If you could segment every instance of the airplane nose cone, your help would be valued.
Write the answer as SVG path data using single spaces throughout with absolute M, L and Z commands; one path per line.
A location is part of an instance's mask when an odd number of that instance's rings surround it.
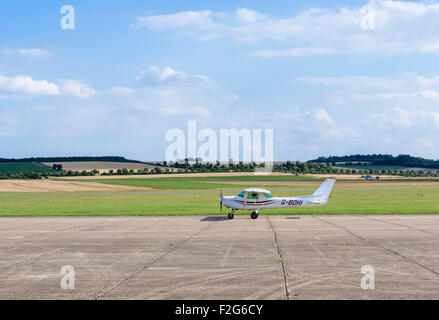
M 223 199 L 221 196 L 219 199 L 218 197 L 218 201 L 221 201 L 222 203 Z

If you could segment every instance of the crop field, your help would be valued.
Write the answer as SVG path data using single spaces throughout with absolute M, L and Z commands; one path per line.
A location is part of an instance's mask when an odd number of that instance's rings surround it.
M 69 171 L 67 170 L 76 171 L 90 171 L 96 169 L 102 172 L 107 172 L 111 170 L 117 171 L 119 169 L 137 170 L 141 169 L 142 170 L 146 168 L 151 169 L 156 167 L 148 164 L 131 162 L 123 162 L 101 161 L 65 161 L 63 162 L 44 162 L 42 163 L 50 167 L 54 164 L 61 164 L 64 170 Z
M 0 216 L 26 216 L 45 215 L 49 216 L 102 215 L 216 215 L 220 214 L 218 198 L 221 188 L 225 195 L 232 195 L 249 186 L 254 186 L 254 182 L 279 183 L 275 186 L 265 187 L 278 197 L 311 194 L 316 189 L 321 180 L 307 177 L 283 176 L 251 176 L 245 177 L 183 178 L 129 179 L 99 180 L 88 180 L 89 182 L 138 187 L 149 187 L 154 189 L 143 191 L 131 191 L 124 189 L 120 191 L 108 191 L 57 193 L 50 192 L 30 194 L 26 193 L 0 193 Z M 261 214 L 403 214 L 432 214 L 439 213 L 439 181 L 435 181 L 410 183 L 406 181 L 399 181 L 392 185 L 381 183 L 370 184 L 366 182 L 351 186 L 346 185 L 347 182 L 337 182 L 327 205 L 318 207 L 260 210 Z M 223 207 L 223 214 L 227 214 L 227 209 Z M 236 213 L 248 214 L 247 210 Z M 282 187 L 282 181 L 289 184 Z M 297 187 L 290 184 L 296 181 Z
M 370 164 L 362 165 L 355 164 L 349 165 L 344 164 L 342 165 L 338 165 L 335 167 L 339 168 L 352 169 L 367 170 L 371 169 L 378 170 L 406 170 L 410 168 L 402 166 L 398 165 L 368 165 Z
M 26 172 L 30 172 L 32 171 L 38 173 L 43 173 L 50 172 L 53 170 L 43 167 L 43 166 L 36 163 L 30 162 L 0 162 L 0 174 L 18 174 Z

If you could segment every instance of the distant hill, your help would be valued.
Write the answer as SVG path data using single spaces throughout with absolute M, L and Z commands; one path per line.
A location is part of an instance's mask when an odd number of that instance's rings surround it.
M 30 173 L 32 172 L 41 174 L 46 173 L 50 173 L 54 171 L 52 169 L 34 162 L 4 162 L 0 163 L 0 176 L 10 174 L 15 175 L 17 174 Z
M 320 157 L 309 162 L 313 162 L 328 163 L 332 165 L 336 165 L 340 163 L 360 163 L 377 166 L 392 166 L 411 167 L 418 168 L 435 169 L 439 169 L 439 160 L 426 159 L 419 157 L 413 157 L 409 155 L 401 154 L 395 157 L 396 156 L 385 154 L 374 154 L 362 155 L 357 154 L 357 155 L 334 156 L 324 157 Z
M 114 162 L 118 162 L 143 163 L 142 161 L 134 160 L 130 160 L 120 156 L 100 156 L 96 157 L 90 156 L 79 156 L 75 157 L 36 157 L 30 158 L 12 159 L 0 158 L 0 162 L 35 162 L 39 163 L 44 162 L 53 162 L 51 163 L 60 162 L 80 162 L 99 161 Z

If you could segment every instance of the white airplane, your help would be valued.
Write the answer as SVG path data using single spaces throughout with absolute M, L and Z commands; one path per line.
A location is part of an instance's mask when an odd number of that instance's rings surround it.
M 325 205 L 333 187 L 335 180 L 331 179 L 326 179 L 312 195 L 305 196 L 285 197 L 274 197 L 269 190 L 258 188 L 253 188 L 245 189 L 235 196 L 223 196 L 222 191 L 219 199 L 221 211 L 223 205 L 233 210 L 228 215 L 228 219 L 233 219 L 235 210 L 254 210 L 251 214 L 252 219 L 258 219 L 258 211 L 261 209 L 284 208 Z

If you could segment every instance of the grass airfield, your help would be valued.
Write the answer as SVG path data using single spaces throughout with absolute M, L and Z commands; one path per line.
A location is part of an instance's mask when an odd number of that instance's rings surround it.
M 155 215 L 220 215 L 218 199 L 221 188 L 225 195 L 232 195 L 247 187 L 254 186 L 270 189 L 274 195 L 279 197 L 286 196 L 311 194 L 324 179 L 296 176 L 249 176 L 227 177 L 204 177 L 128 179 L 99 179 L 79 180 L 85 182 L 125 187 L 119 191 L 14 193 L 0 193 L 0 216 L 78 216 Z M 263 215 L 282 214 L 286 215 L 307 214 L 430 214 L 439 213 L 439 180 L 407 180 L 395 181 L 390 185 L 385 181 L 374 182 L 360 181 L 349 184 L 343 181 L 337 181 L 327 206 L 315 207 L 261 210 Z M 237 214 L 248 214 L 248 211 L 238 211 Z M 136 188 L 151 188 L 151 190 L 137 190 Z M 223 208 L 223 215 L 228 212 L 228 208 Z M 277 183 L 274 186 L 261 184 Z M 126 189 L 131 186 L 133 190 Z

